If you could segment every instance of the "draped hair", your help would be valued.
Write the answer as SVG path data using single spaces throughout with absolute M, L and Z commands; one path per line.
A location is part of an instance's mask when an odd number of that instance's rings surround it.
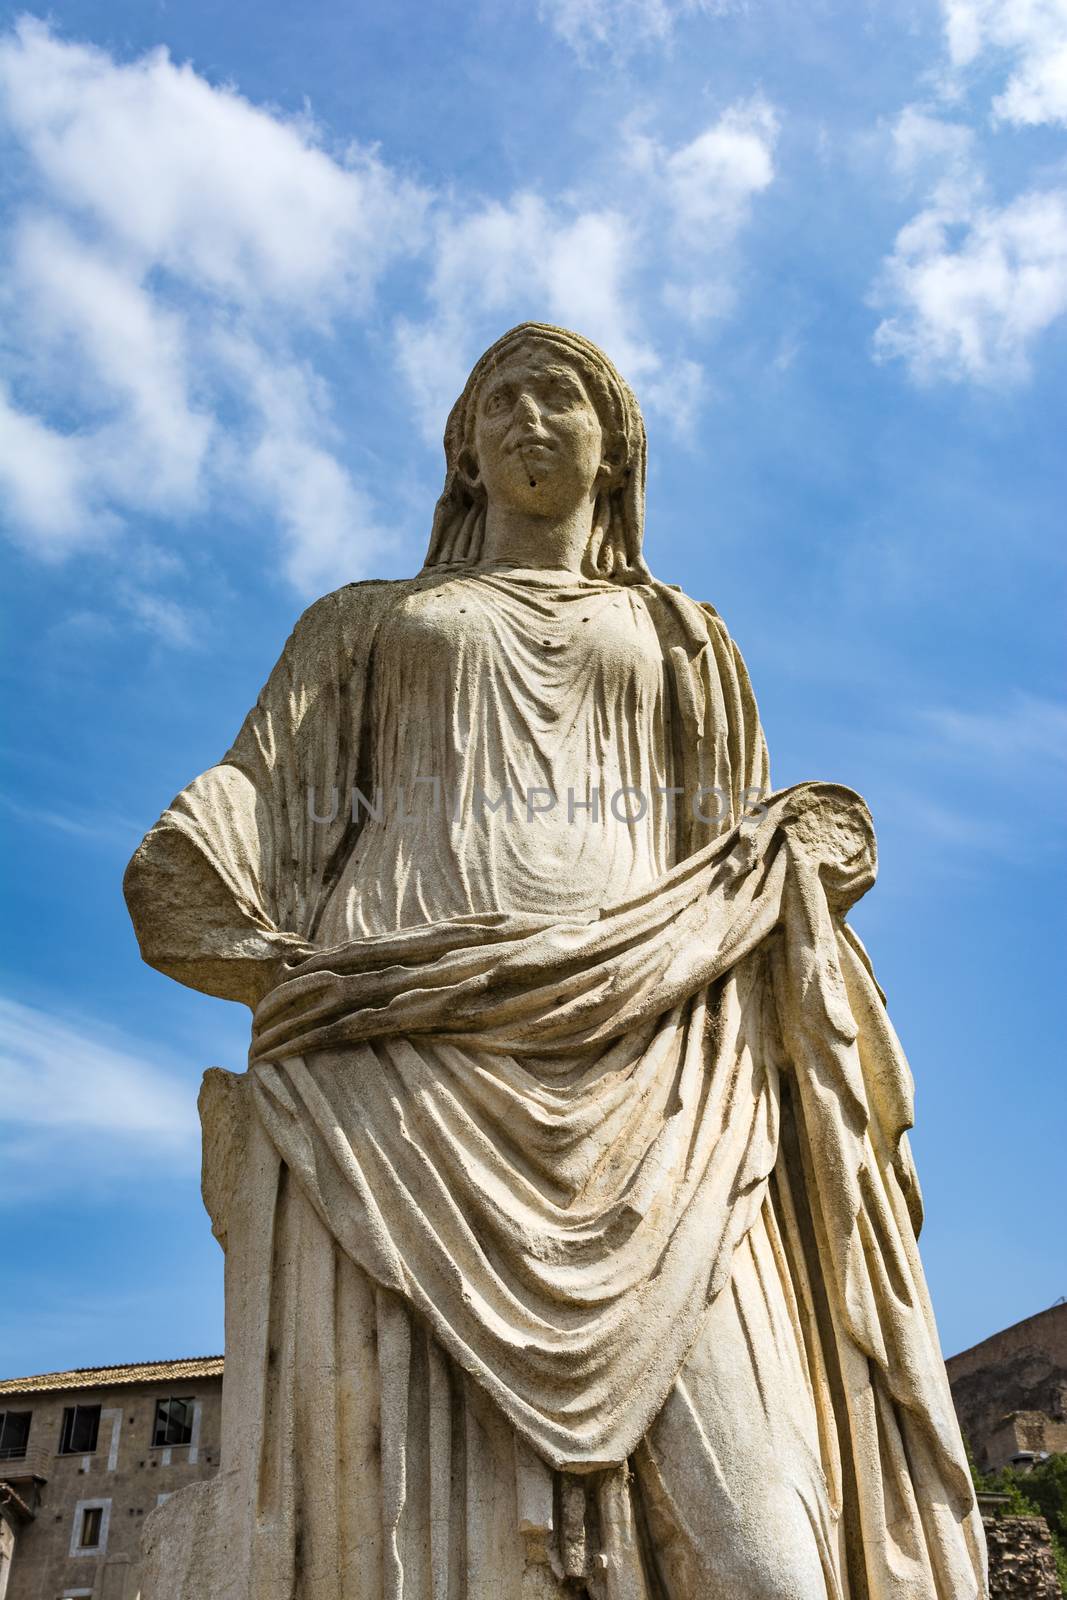
M 482 555 L 487 501 L 484 486 L 464 468 L 471 455 L 479 390 L 488 376 L 516 346 L 526 341 L 552 345 L 578 372 L 597 411 L 604 435 L 606 456 L 615 461 L 614 471 L 596 496 L 590 541 L 583 559 L 583 572 L 590 577 L 609 578 L 621 583 L 647 582 L 650 576 L 642 555 L 646 468 L 646 433 L 636 396 L 604 353 L 581 335 L 550 325 L 526 321 L 507 332 L 479 358 L 448 418 L 444 436 L 446 471 L 444 487 L 436 506 L 424 571 L 477 565 Z

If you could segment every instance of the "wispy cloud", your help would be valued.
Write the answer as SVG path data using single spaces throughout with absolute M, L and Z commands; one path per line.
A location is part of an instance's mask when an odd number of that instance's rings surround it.
M 33 1192 L 43 1170 L 53 1188 L 106 1184 L 111 1176 L 150 1169 L 155 1173 L 195 1171 L 198 1149 L 194 1087 L 177 1076 L 147 1047 L 93 1021 L 58 1014 L 0 996 L 0 1164 L 3 1199 L 15 1202 Z
M 539 14 L 574 51 L 583 62 L 590 62 L 605 50 L 617 57 L 625 56 L 652 43 L 669 41 L 679 20 L 700 15 L 720 15 L 738 9 L 737 0 L 539 0 Z
M 336 449 L 329 390 L 308 378 L 292 347 L 299 332 L 364 312 L 387 265 L 418 246 L 428 197 L 364 148 L 330 152 L 310 120 L 285 120 L 204 79 L 160 50 L 124 65 L 95 48 L 63 41 L 39 21 L 24 19 L 0 43 L 0 115 L 21 155 L 27 195 L 8 238 L 9 301 L 18 304 L 17 335 L 0 401 L 0 488 L 13 530 L 36 554 L 54 558 L 111 538 L 138 511 L 189 518 L 220 490 L 254 504 L 282 499 L 286 568 L 295 586 L 309 590 L 358 573 L 380 541 L 379 516 Z M 139 591 L 131 603 L 147 626 L 181 644 L 188 628 L 170 604 Z
M 137 839 L 140 829 L 136 822 L 113 813 L 83 809 L 63 809 L 16 800 L 0 792 L 0 807 L 10 815 L 34 826 L 56 831 L 84 841 L 119 845 L 128 849 Z
M 906 725 L 884 726 L 860 741 L 868 746 L 867 771 L 875 810 L 910 841 L 905 860 L 915 871 L 974 875 L 983 857 L 1019 866 L 1061 850 L 1065 844 L 1064 808 L 1067 786 L 1067 703 L 1018 690 L 996 702 L 978 707 L 942 704 L 915 708 Z
M 875 331 L 875 352 L 880 359 L 903 358 L 917 381 L 972 381 L 993 387 L 1025 380 L 1030 374 L 1033 349 L 1040 335 L 1067 312 L 1067 192 L 1055 189 L 1028 192 L 1000 207 L 960 195 L 937 194 L 899 233 L 874 294 L 874 304 L 890 311 Z
M 680 434 L 687 432 L 704 391 L 702 368 L 687 354 L 672 354 L 648 332 L 647 306 L 660 299 L 681 330 L 732 308 L 738 271 L 736 247 L 756 200 L 773 182 L 778 119 L 770 104 L 759 96 L 732 104 L 688 142 L 674 148 L 630 127 L 622 134 L 628 175 L 626 211 L 585 202 L 579 192 L 553 203 L 528 190 L 460 213 L 442 205 L 436 211 L 428 317 L 401 321 L 397 333 L 398 360 L 413 393 L 428 439 L 439 439 L 446 413 L 486 335 L 503 322 L 545 318 L 576 327 L 602 345 L 646 399 Z
M 646 185 L 645 202 L 657 223 L 662 219 L 670 245 L 671 268 L 663 292 L 664 303 L 694 325 L 729 312 L 734 306 L 736 267 L 733 248 L 750 220 L 754 204 L 775 178 L 774 155 L 780 128 L 777 112 L 761 94 L 733 103 L 689 141 L 671 150 L 645 133 L 632 133 L 626 148 L 631 169 Z
M 930 708 L 922 713 L 922 720 L 935 735 L 945 757 L 986 765 L 1027 788 L 1032 784 L 1035 771 L 1052 780 L 1067 767 L 1067 704 L 1021 691 L 999 707 L 978 710 L 949 707 Z

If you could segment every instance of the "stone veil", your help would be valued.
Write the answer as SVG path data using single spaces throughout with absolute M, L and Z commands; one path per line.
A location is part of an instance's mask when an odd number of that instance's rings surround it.
M 350 584 L 306 611 L 228 754 L 176 798 L 133 856 L 125 889 L 145 960 L 184 983 L 253 1008 L 248 1073 L 208 1072 L 202 1095 L 205 1200 L 227 1257 L 223 1466 L 216 1481 L 180 1492 L 149 1518 L 144 1600 L 763 1600 L 977 1600 L 986 1593 L 981 1530 L 917 1249 L 922 1206 L 908 1147 L 912 1083 L 868 959 L 845 914 L 875 879 L 873 825 L 860 797 L 828 783 L 771 792 L 763 735 L 744 663 L 716 612 L 652 578 L 642 556 L 646 438 L 635 398 L 603 354 L 575 333 L 524 323 L 482 356 L 447 424 L 445 482 L 423 571 L 414 579 Z M 515 505 L 547 488 L 587 446 L 594 451 L 578 557 L 569 568 L 500 549 L 495 494 L 515 467 Z

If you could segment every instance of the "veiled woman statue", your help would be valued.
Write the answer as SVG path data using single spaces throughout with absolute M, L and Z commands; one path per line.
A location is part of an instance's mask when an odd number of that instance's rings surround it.
M 875 878 L 872 824 L 858 795 L 821 783 L 772 794 L 757 710 L 742 659 L 714 610 L 653 579 L 642 557 L 646 437 L 635 397 L 602 353 L 577 334 L 529 323 L 506 334 L 478 362 L 446 425 L 447 474 L 422 572 L 412 580 L 349 584 L 305 612 L 228 755 L 177 797 L 132 859 L 125 888 L 145 960 L 184 983 L 253 1008 L 249 1073 L 206 1075 L 204 1196 L 228 1260 L 223 1462 L 217 1480 L 179 1494 L 152 1516 L 144 1600 L 965 1600 L 985 1594 L 983 1540 L 916 1246 L 921 1206 L 907 1144 L 912 1084 L 866 955 L 844 914 Z

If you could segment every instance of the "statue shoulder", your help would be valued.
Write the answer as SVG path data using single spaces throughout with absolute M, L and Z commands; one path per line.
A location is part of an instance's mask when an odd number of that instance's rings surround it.
M 304 615 L 308 615 L 319 607 L 333 606 L 342 609 L 376 604 L 396 593 L 409 590 L 417 584 L 417 579 L 411 578 L 393 579 L 369 578 L 348 583 L 328 593 L 310 606 Z
M 645 587 L 664 652 L 670 661 L 684 721 L 688 718 L 697 744 L 705 742 L 715 750 L 724 738 L 738 789 L 770 787 L 767 754 L 756 701 L 744 658 L 715 607 L 692 598 L 677 586 L 657 583 Z
M 704 601 L 693 601 L 692 603 L 699 611 L 710 634 L 720 639 L 729 646 L 732 653 L 737 659 L 741 660 L 740 650 L 736 642 L 721 615 L 711 603 Z
M 271 743 L 279 727 L 308 730 L 314 723 L 313 710 L 326 694 L 326 704 L 338 695 L 360 702 L 372 645 L 382 618 L 412 588 L 412 580 L 367 580 L 346 585 L 314 601 L 299 617 L 226 759 L 243 765 L 242 750 Z
M 298 618 L 286 646 L 321 645 L 330 637 L 349 634 L 356 636 L 372 628 L 390 606 L 414 587 L 416 579 L 366 579 L 345 585 L 317 599 Z
M 709 633 L 713 639 L 718 640 L 729 656 L 747 694 L 752 694 L 746 661 L 739 646 L 717 609 L 708 602 L 696 602 L 703 617 Z
M 706 642 L 709 635 L 732 644 L 728 630 L 716 608 L 707 602 L 696 600 L 678 585 L 655 581 L 644 590 L 666 605 L 668 612 L 672 613 L 690 637 L 695 646 Z

